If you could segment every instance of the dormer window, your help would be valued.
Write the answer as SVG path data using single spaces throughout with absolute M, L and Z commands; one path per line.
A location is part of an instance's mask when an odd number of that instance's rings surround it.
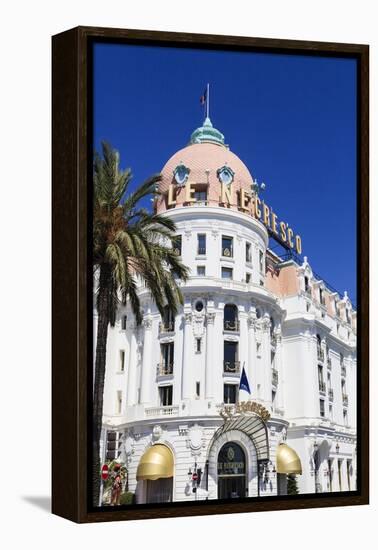
M 176 182 L 179 187 L 185 186 L 186 183 L 188 179 L 190 171 L 190 169 L 183 164 L 181 162 L 174 170 L 173 172 L 174 178 Z
M 325 305 L 325 299 L 323 290 L 320 286 L 319 291 L 319 300 L 321 305 Z
M 233 182 L 234 176 L 234 172 L 231 168 L 227 166 L 224 166 L 217 170 L 217 176 L 219 180 L 222 184 L 229 185 Z
M 304 284 L 306 293 L 307 292 L 310 290 L 309 279 L 306 275 L 304 278 Z

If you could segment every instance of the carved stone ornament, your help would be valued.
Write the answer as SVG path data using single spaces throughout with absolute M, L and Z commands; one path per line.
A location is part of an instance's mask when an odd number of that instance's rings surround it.
M 131 434 L 127 433 L 124 439 L 123 447 L 126 457 L 129 458 L 133 453 L 134 455 L 134 438 L 129 435 Z
M 193 455 L 199 455 L 201 451 L 203 444 L 203 431 L 202 427 L 196 424 L 189 428 L 188 432 L 187 445 L 191 450 Z
M 163 433 L 163 430 L 161 426 L 160 425 L 156 425 L 153 427 L 152 434 L 152 439 L 155 441 L 159 440 L 161 437 Z
M 143 326 L 145 330 L 150 330 L 152 327 L 152 319 L 149 317 L 143 319 Z
M 287 439 L 287 428 L 285 427 L 283 427 L 281 431 L 281 442 L 285 443 Z
M 256 314 L 249 314 L 247 322 L 248 322 L 248 326 L 251 330 L 252 329 L 256 328 L 257 319 L 255 315 Z
M 184 316 L 184 321 L 186 324 L 190 324 L 192 321 L 192 313 L 185 313 Z
M 192 317 L 193 321 L 193 333 L 195 337 L 199 337 L 203 336 L 204 332 L 204 325 L 205 315 L 203 311 L 201 312 L 194 312 Z
M 214 313 L 216 312 L 208 312 L 206 315 L 206 320 L 207 324 L 214 324 L 216 314 Z

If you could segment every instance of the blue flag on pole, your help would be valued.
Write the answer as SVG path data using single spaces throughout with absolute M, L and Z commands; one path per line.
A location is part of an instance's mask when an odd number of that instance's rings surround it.
M 240 390 L 244 390 L 250 394 L 251 394 L 251 392 L 247 377 L 244 366 L 243 364 L 242 374 L 241 375 L 239 387 Z
M 200 98 L 200 103 L 201 105 L 205 105 L 205 104 L 207 100 L 207 89 L 206 87 L 203 93 Z

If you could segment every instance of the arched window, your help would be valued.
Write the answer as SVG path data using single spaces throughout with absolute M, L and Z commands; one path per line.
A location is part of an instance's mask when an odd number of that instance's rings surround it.
M 233 304 L 226 304 L 224 308 L 224 330 L 231 331 L 238 331 L 239 329 L 238 312 L 237 306 Z

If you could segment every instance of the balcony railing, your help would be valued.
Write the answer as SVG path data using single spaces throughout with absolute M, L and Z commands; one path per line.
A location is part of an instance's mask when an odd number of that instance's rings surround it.
M 175 328 L 175 324 L 172 320 L 172 322 L 168 322 L 164 323 L 160 322 L 159 325 L 159 333 L 162 334 L 167 333 L 174 332 Z
M 330 358 L 328 356 L 327 361 L 327 368 L 330 369 L 332 368 L 332 363 Z
M 345 394 L 343 394 L 342 397 L 342 401 L 344 406 L 347 406 L 348 404 L 348 396 Z
M 178 416 L 179 414 L 179 406 L 164 406 L 160 407 L 145 408 L 145 413 L 147 417 L 171 416 Z
M 306 297 L 307 297 L 311 299 L 312 297 L 312 292 L 310 288 L 306 289 L 305 288 L 305 292 L 304 290 Z
M 329 389 L 328 392 L 328 396 L 330 401 L 332 401 L 334 397 L 334 394 L 333 389 Z
M 278 385 L 278 373 L 277 369 L 272 368 L 272 384 L 276 386 Z
M 320 380 L 319 383 L 319 391 L 323 393 L 327 392 L 326 391 L 326 386 L 325 382 Z
M 277 342 L 277 338 L 275 334 L 271 334 L 270 338 L 271 342 L 271 346 L 274 347 L 276 347 Z
M 240 371 L 240 361 L 224 361 L 224 373 L 238 374 Z
M 224 320 L 224 330 L 227 331 L 234 332 L 238 332 L 240 329 L 240 324 L 238 320 L 230 321 Z
M 206 247 L 198 247 L 197 251 L 197 255 L 206 255 Z
M 173 374 L 173 370 L 174 364 L 172 363 L 166 363 L 162 362 L 164 363 L 158 363 L 157 366 L 157 376 L 166 376 L 171 375 Z
M 323 363 L 324 359 L 324 352 L 322 348 L 318 347 L 317 350 L 317 356 L 318 360 L 322 361 Z
M 341 365 L 341 374 L 344 378 L 346 375 L 346 369 L 345 365 Z

